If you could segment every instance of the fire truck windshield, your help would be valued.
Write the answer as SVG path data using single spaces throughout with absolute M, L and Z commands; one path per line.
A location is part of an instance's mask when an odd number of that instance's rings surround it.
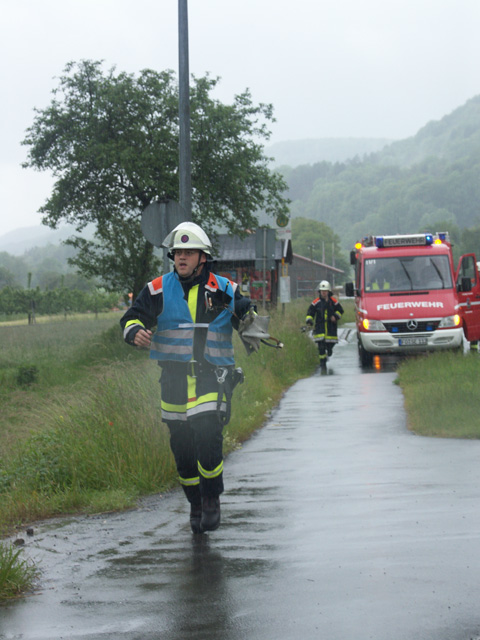
M 447 289 L 453 287 L 448 257 L 446 255 L 432 256 L 417 255 L 419 256 L 377 258 L 365 260 L 364 277 L 365 292 L 372 293 L 380 291 L 413 291 Z

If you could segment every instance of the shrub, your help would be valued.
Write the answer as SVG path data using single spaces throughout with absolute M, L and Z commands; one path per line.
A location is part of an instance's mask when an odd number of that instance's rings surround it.
M 33 365 L 21 365 L 18 369 L 16 381 L 19 386 L 28 386 L 32 384 L 37 381 L 39 372 L 37 366 Z

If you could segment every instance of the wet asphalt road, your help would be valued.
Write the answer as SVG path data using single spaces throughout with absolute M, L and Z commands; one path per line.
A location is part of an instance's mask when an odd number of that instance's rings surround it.
M 33 538 L 27 538 L 26 553 L 41 564 L 43 586 L 35 595 L 0 608 L 0 638 L 12 640 L 194 640 L 467 640 L 480 638 L 480 442 L 426 439 L 407 432 L 402 397 L 392 370 L 361 372 L 354 343 L 341 340 L 329 365 L 328 375 L 317 374 L 292 386 L 263 429 L 225 462 L 226 491 L 222 500 L 222 526 L 217 532 L 194 537 L 189 530 L 187 505 L 179 491 L 149 499 L 139 509 L 123 514 L 55 521 L 39 525 Z

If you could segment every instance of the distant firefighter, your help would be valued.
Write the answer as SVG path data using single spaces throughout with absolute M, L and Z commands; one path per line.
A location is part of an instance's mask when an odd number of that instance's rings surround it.
M 313 327 L 313 337 L 318 347 L 320 364 L 322 368 L 326 367 L 327 360 L 332 354 L 334 346 L 338 342 L 337 329 L 337 324 L 344 311 L 340 303 L 333 297 L 329 281 L 323 280 L 318 284 L 319 297 L 312 302 L 307 310 L 306 325 Z

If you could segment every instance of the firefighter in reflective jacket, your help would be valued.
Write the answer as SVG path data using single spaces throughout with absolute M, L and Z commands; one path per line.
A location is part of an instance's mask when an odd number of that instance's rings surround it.
M 327 358 L 332 355 L 333 348 L 338 341 L 337 332 L 337 324 L 344 311 L 341 305 L 332 295 L 330 284 L 328 281 L 324 280 L 318 284 L 319 297 L 312 302 L 308 309 L 306 319 L 306 324 L 313 327 L 313 337 L 318 346 L 320 366 L 326 367 Z
M 223 428 L 228 420 L 231 392 L 235 383 L 234 356 L 232 342 L 232 328 L 238 328 L 238 318 L 242 318 L 251 307 L 251 299 L 241 296 L 235 283 L 211 272 L 212 250 L 209 238 L 199 226 L 191 222 L 184 222 L 177 226 L 165 239 L 163 245 L 169 249 L 169 256 L 174 262 L 174 271 L 159 277 L 147 284 L 120 321 L 127 344 L 150 349 L 150 357 L 157 360 L 162 369 L 161 384 L 161 415 L 170 432 L 170 444 L 176 463 L 180 483 L 190 504 L 190 523 L 193 533 L 216 530 L 220 523 L 220 495 L 223 491 Z

